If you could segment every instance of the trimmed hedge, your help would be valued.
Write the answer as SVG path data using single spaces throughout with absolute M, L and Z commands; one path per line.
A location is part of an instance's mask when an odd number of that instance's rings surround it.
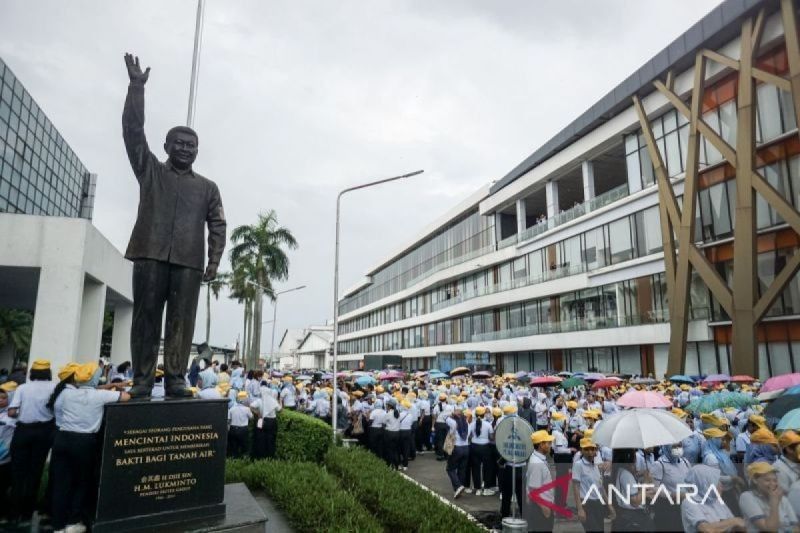
M 332 442 L 332 428 L 320 420 L 311 416 L 287 410 L 283 410 L 278 413 L 277 420 L 278 424 L 276 450 L 276 458 L 280 460 L 293 461 L 307 461 L 317 463 L 321 463 Z
M 438 498 L 390 469 L 385 463 L 366 450 L 355 448 L 331 448 L 325 458 L 325 465 L 330 472 L 339 478 L 340 484 L 370 511 L 381 523 L 387 531 L 398 532 L 439 532 L 444 531 L 477 532 L 483 529 L 462 513 L 441 502 Z
M 350 531 L 367 532 L 383 532 L 383 527 L 352 495 L 342 490 L 335 479 L 320 466 L 307 462 L 288 462 L 269 460 L 263 460 L 250 463 L 243 460 L 228 460 L 226 470 L 226 482 L 244 482 L 252 490 L 264 490 L 285 515 L 292 527 L 299 531 L 330 532 Z

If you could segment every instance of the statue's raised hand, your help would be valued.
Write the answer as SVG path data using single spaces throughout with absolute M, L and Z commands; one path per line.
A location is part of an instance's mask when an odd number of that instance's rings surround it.
M 150 67 L 147 67 L 144 73 L 140 67 L 139 58 L 127 52 L 124 57 L 130 81 L 145 84 L 148 79 L 150 71 Z

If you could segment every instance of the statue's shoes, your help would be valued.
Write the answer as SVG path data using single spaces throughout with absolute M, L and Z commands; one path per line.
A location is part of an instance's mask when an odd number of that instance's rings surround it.
M 176 398 L 190 398 L 194 396 L 191 390 L 185 387 L 174 387 L 166 389 L 165 394 L 167 397 Z
M 151 389 L 147 387 L 143 386 L 133 386 L 129 391 L 130 396 L 135 399 L 140 399 L 149 398 L 151 395 Z

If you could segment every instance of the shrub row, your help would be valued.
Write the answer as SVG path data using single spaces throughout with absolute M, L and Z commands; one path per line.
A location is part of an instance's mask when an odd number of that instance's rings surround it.
M 278 424 L 276 450 L 276 458 L 280 460 L 293 461 L 307 461 L 317 463 L 321 463 L 332 442 L 332 429 L 319 419 L 304 414 L 286 410 L 282 410 L 278 415 Z
M 282 511 L 293 528 L 299 531 L 330 532 L 350 531 L 367 532 L 380 532 L 384 530 L 380 523 L 350 494 L 342 490 L 335 478 L 326 472 L 324 468 L 309 462 L 290 462 L 267 460 L 252 462 L 241 460 L 228 460 L 226 467 L 226 482 L 244 482 L 252 490 L 263 490 Z
M 393 471 L 381 460 L 366 450 L 355 448 L 331 448 L 325 457 L 325 464 L 329 472 L 339 478 L 339 483 L 373 514 L 381 523 L 387 531 L 398 532 L 439 532 L 443 531 L 476 532 L 483 530 L 462 513 L 443 503 L 435 496 Z

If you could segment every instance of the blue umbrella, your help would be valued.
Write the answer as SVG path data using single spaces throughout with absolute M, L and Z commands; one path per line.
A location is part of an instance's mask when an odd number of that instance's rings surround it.
M 800 394 L 800 385 L 796 385 L 784 391 L 783 395 L 793 395 Z
M 694 380 L 690 377 L 685 375 L 674 375 L 668 379 L 673 382 L 674 382 L 690 384 L 694 384 Z
M 725 391 L 712 393 L 695 399 L 685 409 L 689 411 L 703 413 L 710 413 L 718 409 L 722 409 L 728 407 L 733 407 L 739 409 L 759 403 L 755 398 L 742 393 Z
M 800 408 L 796 408 L 787 412 L 780 420 L 776 427 L 776 430 L 800 430 Z
M 356 379 L 356 383 L 360 386 L 375 385 L 376 381 L 373 377 L 369 376 L 361 376 Z
M 431 379 L 442 379 L 450 377 L 446 374 L 442 372 L 438 371 L 430 371 L 427 376 Z

